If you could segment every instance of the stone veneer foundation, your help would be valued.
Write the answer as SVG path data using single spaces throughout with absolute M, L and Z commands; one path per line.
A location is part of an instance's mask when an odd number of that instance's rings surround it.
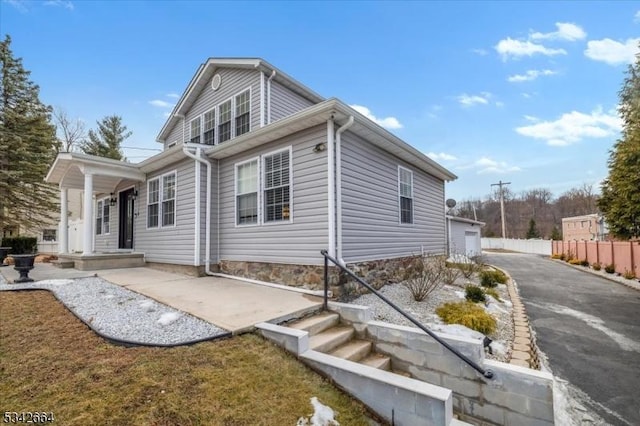
M 219 264 L 220 272 L 231 275 L 315 290 L 322 290 L 324 286 L 324 269 L 322 265 L 302 265 L 233 261 L 222 260 Z M 394 276 L 406 266 L 411 257 L 402 257 L 404 258 L 385 259 L 353 263 L 348 263 L 347 267 L 377 289 L 381 288 L 386 284 L 395 281 Z M 366 289 L 343 273 L 335 266 L 329 266 L 329 286 L 334 295 L 341 296 L 348 296 L 366 293 Z

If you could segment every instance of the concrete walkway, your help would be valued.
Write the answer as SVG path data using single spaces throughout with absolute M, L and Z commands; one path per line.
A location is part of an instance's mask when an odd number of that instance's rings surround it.
M 96 275 L 110 282 L 124 287 L 207 321 L 236 334 L 251 330 L 256 323 L 265 322 L 280 322 L 320 308 L 322 304 L 322 298 L 287 290 L 269 287 L 237 280 L 210 276 L 197 278 L 143 267 L 94 271 L 79 271 L 72 269 L 58 269 L 49 264 L 37 264 L 30 275 L 34 280 L 76 278 Z M 11 267 L 0 267 L 0 272 L 8 282 L 12 282 L 19 274 Z

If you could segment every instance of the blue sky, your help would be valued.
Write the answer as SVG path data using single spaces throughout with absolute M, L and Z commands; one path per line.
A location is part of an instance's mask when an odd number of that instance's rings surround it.
M 41 89 L 41 101 L 64 108 L 70 116 L 82 119 L 90 129 L 105 115 L 118 114 L 133 133 L 125 145 L 158 150 L 162 146 L 154 141 L 178 95 L 182 93 L 200 63 L 211 57 L 262 57 L 325 97 L 336 97 L 370 114 L 395 134 L 431 156 L 460 177 L 446 187 L 447 196 L 458 200 L 487 195 L 493 182 L 511 181 L 510 189 L 517 192 L 541 186 L 556 194 L 583 183 L 599 183 L 607 174 L 608 153 L 619 134 L 621 123 L 616 112 L 617 94 L 640 41 L 640 3 L 634 2 L 290 2 L 144 2 L 36 1 L 0 0 L 0 33 L 12 35 L 12 48 Z M 155 152 L 127 149 L 124 154 L 135 162 Z

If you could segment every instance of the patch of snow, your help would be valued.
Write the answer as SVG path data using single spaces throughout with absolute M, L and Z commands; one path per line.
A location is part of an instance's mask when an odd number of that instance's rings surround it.
M 507 349 L 506 345 L 504 341 L 492 341 L 490 345 L 491 348 L 494 354 L 505 355 L 507 354 Z
M 153 301 L 149 300 L 144 300 L 139 303 L 139 306 L 144 309 L 148 309 L 153 307 L 154 304 Z
M 485 305 L 484 306 L 485 310 L 490 313 L 508 313 L 508 310 L 500 306 L 499 302 L 498 302 L 492 297 L 487 295 L 487 299 L 490 301 Z
M 160 318 L 157 322 L 162 325 L 168 325 L 174 322 L 180 318 L 181 316 L 182 315 L 176 312 L 168 312 L 163 314 L 162 314 Z
M 114 295 L 108 294 L 109 295 L 104 295 L 103 298 L 107 299 L 111 299 L 115 297 Z
M 332 408 L 323 404 L 315 396 L 309 399 L 314 409 L 314 413 L 309 419 L 300 416 L 295 426 L 339 426 L 339 423 L 335 419 L 335 413 Z
M 465 299 L 466 297 L 465 292 L 463 291 L 454 291 L 454 292 L 457 297 L 461 299 Z
M 58 286 L 72 284 L 74 281 L 70 279 L 48 279 L 50 280 L 46 280 L 38 281 L 37 284 L 42 285 L 51 285 Z
M 485 338 L 483 334 L 477 331 L 470 329 L 465 326 L 458 324 L 428 324 L 427 327 L 435 331 L 460 337 L 463 337 L 475 340 L 481 339 Z

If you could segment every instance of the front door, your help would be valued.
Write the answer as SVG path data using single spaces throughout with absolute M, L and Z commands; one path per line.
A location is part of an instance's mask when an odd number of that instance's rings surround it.
M 134 204 L 135 200 L 134 195 L 134 188 L 126 190 L 119 193 L 119 249 L 133 249 L 133 237 L 134 215 Z

